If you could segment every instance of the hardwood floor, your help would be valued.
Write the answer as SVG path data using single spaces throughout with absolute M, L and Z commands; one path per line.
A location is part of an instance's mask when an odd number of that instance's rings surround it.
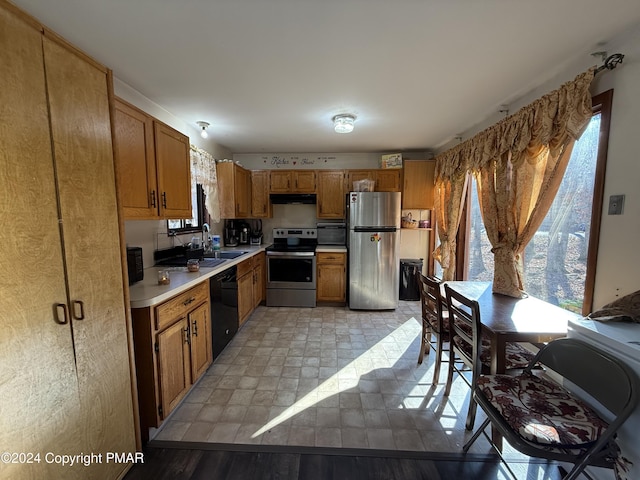
M 284 480 L 326 480 L 333 479 L 366 480 L 373 479 L 396 480 L 414 479 L 437 480 L 462 479 L 491 480 L 512 478 L 496 456 L 481 454 L 461 454 L 385 451 L 365 449 L 340 449 L 312 447 L 215 445 L 202 443 L 152 442 L 145 450 L 144 464 L 135 465 L 123 480 L 241 480 L 273 479 Z M 532 460 L 524 464 L 509 464 L 519 480 L 557 480 L 561 478 L 557 465 L 540 461 Z

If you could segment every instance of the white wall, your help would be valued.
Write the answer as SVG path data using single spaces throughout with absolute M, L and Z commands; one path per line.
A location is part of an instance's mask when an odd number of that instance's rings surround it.
M 637 27 L 608 50 L 612 53 L 619 52 L 625 54 L 624 63 L 615 70 L 601 73 L 594 84 L 594 93 L 599 93 L 614 88 L 611 125 L 605 182 L 605 210 L 602 218 L 594 301 L 594 308 L 598 308 L 620 296 L 640 289 L 640 249 L 638 245 L 640 237 L 640 157 L 638 153 L 640 145 L 639 127 L 640 123 L 640 27 Z M 610 195 L 621 194 L 626 195 L 623 214 L 617 216 L 607 215 L 606 206 Z
M 602 218 L 593 306 L 595 310 L 618 297 L 640 289 L 640 250 L 637 246 L 640 238 L 640 191 L 638 187 L 640 180 L 639 130 L 640 120 L 640 25 L 618 36 L 602 48 L 610 54 L 621 53 L 625 55 L 623 63 L 614 70 L 599 73 L 591 86 L 594 95 L 610 89 L 614 90 L 604 195 L 604 210 Z M 508 106 L 510 113 L 514 113 L 520 108 L 570 80 L 591 66 L 601 63 L 599 59 L 586 54 L 584 57 L 566 66 L 548 82 Z M 607 214 L 608 196 L 616 194 L 626 195 L 623 215 L 613 216 Z M 496 112 L 491 118 L 463 134 L 464 141 L 504 117 Z M 457 141 L 445 145 L 438 153 L 458 143 Z

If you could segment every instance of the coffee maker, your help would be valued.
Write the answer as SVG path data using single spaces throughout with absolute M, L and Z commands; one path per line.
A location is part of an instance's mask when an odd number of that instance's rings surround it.
M 240 222 L 239 221 L 238 226 L 239 243 L 244 245 L 249 244 L 250 232 L 250 228 L 248 223 L 246 222 Z
M 224 242 L 225 246 L 237 246 L 239 242 L 238 228 L 234 220 L 225 220 L 224 237 Z

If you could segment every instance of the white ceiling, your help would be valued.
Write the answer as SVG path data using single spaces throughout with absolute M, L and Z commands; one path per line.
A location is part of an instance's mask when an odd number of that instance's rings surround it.
M 285 152 L 374 152 L 434 149 L 496 113 L 499 109 L 549 79 L 560 66 L 602 48 L 598 45 L 640 22 L 639 0 L 155 0 L 12 0 L 17 5 L 113 70 L 115 76 L 196 129 L 197 120 L 209 121 L 211 138 L 235 153 Z M 353 134 L 339 135 L 332 131 L 331 118 L 341 112 L 358 116 Z

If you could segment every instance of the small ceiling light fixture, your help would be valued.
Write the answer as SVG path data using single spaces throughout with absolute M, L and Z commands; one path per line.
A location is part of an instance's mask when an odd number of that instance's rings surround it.
M 201 129 L 202 129 L 200 133 L 201 137 L 205 139 L 208 138 L 208 134 L 207 129 L 208 128 L 210 124 L 208 122 L 200 121 L 196 121 L 197 125 L 201 127 Z
M 334 127 L 334 131 L 337 133 L 349 133 L 353 131 L 354 127 L 354 123 L 356 119 L 356 116 L 351 114 L 340 114 L 333 117 Z

